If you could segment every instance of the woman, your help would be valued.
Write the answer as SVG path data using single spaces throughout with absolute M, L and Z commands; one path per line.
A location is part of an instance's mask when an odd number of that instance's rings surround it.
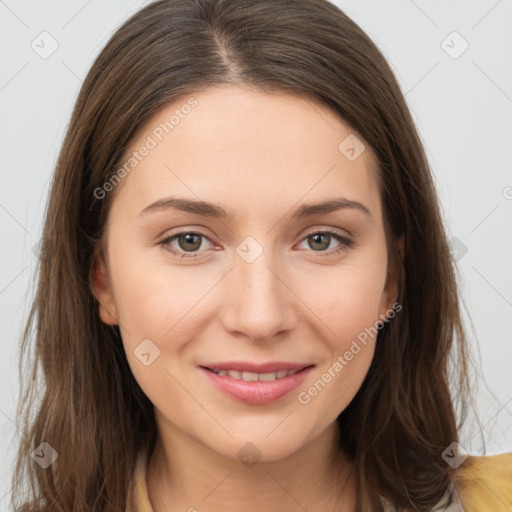
M 20 492 L 25 463 L 34 493 L 15 505 L 19 511 L 324 510 L 494 510 L 512 505 L 511 454 L 468 458 L 459 444 L 457 412 L 463 422 L 468 401 L 467 348 L 460 315 L 454 269 L 427 160 L 399 86 L 383 56 L 361 29 L 335 6 L 325 1 L 163 0 L 149 4 L 119 28 L 98 57 L 83 84 L 58 161 L 45 221 L 38 291 L 22 342 L 25 351 L 32 323 L 37 318 L 35 365 L 18 413 L 30 435 L 20 444 L 14 486 Z M 47 385 L 36 418 L 28 417 L 39 363 Z M 456 350 L 458 367 L 448 371 L 449 351 Z M 458 394 L 452 402 L 448 381 L 456 382 Z

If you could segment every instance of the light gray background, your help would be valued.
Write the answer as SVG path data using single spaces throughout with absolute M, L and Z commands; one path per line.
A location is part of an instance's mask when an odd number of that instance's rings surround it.
M 512 46 L 512 0 L 436 1 L 416 0 L 370 1 L 345 0 L 334 2 L 367 31 L 387 57 L 402 86 L 425 145 L 434 172 L 447 225 L 458 255 L 462 294 L 468 306 L 466 320 L 471 317 L 477 337 L 470 336 L 476 358 L 481 357 L 482 378 L 474 374 L 474 381 L 481 381 L 478 403 L 488 455 L 512 450 Z M 8 508 L 15 436 L 21 435 L 13 420 L 19 386 L 17 369 L 20 334 L 32 294 L 29 286 L 37 261 L 37 249 L 50 178 L 80 85 L 94 59 L 115 29 L 146 2 L 134 0 L 74 0 L 70 1 L 0 0 L 0 185 L 0 236 L 2 252 L 0 271 L 0 335 L 3 348 L 0 369 L 0 511 Z M 463 432 L 462 447 L 474 455 L 482 453 L 477 424 L 469 423 Z M 39 35 L 46 30 L 59 46 L 48 58 L 43 58 L 31 48 L 32 42 L 48 50 L 52 40 Z M 465 42 L 470 46 L 459 56 Z

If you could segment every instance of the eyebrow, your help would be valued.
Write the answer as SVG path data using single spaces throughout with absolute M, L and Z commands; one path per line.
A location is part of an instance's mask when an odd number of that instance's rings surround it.
M 146 215 L 152 212 L 170 209 L 174 209 L 197 215 L 216 218 L 224 220 L 230 220 L 234 218 L 234 214 L 230 210 L 229 212 L 219 205 L 208 202 L 174 197 L 168 197 L 156 201 L 144 208 L 138 216 Z M 303 204 L 292 214 L 292 219 L 297 220 L 315 215 L 326 214 L 343 209 L 352 209 L 357 210 L 363 213 L 371 219 L 372 215 L 369 209 L 362 203 L 344 198 L 337 198 L 314 204 Z

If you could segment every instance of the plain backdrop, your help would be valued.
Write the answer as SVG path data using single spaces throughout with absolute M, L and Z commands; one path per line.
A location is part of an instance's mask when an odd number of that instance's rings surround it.
M 468 1 L 427 0 L 346 0 L 334 2 L 369 34 L 391 63 L 415 119 L 433 169 L 445 219 L 460 274 L 461 293 L 467 305 L 466 321 L 472 319 L 476 336 L 471 335 L 472 349 L 480 366 L 471 373 L 479 387 L 477 405 L 483 429 L 471 420 L 463 431 L 461 446 L 471 454 L 483 454 L 479 433 L 483 434 L 488 455 L 512 450 L 512 72 L 512 0 L 478 0 Z M 1 251 L 0 280 L 0 335 L 2 350 L 0 367 L 0 511 L 7 510 L 16 439 L 23 434 L 15 423 L 15 411 L 19 388 L 18 363 L 20 336 L 32 295 L 29 285 L 38 260 L 37 251 L 50 179 L 79 88 L 95 57 L 119 24 L 145 4 L 139 0 L 46 0 L 0 0 L 0 229 Z

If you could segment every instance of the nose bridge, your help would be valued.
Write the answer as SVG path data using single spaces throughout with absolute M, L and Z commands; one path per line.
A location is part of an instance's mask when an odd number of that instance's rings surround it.
M 283 282 L 284 278 L 279 275 L 279 271 L 275 269 L 280 267 L 271 249 L 264 249 L 253 237 L 248 237 L 237 247 L 234 262 L 234 267 L 229 285 L 232 294 L 228 303 L 229 310 L 225 316 L 227 318 L 225 327 L 229 330 L 242 332 L 252 339 L 263 339 L 268 338 L 281 331 L 290 328 L 293 316 L 290 297 L 291 293 Z

